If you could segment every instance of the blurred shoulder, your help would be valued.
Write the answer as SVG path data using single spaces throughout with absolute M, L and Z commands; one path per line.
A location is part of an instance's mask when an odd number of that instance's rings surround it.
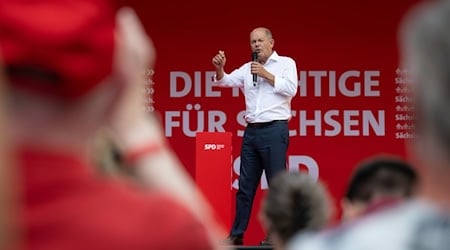
M 432 208 L 423 202 L 415 201 L 411 201 L 380 212 L 374 213 L 350 223 L 343 224 L 335 228 L 327 230 L 318 234 L 305 236 L 305 235 L 295 237 L 288 246 L 287 250 L 320 250 L 332 249 L 334 250 L 365 249 L 369 250 L 374 249 L 392 249 L 398 250 L 405 249 L 409 242 L 413 241 L 412 237 L 417 224 L 432 211 Z

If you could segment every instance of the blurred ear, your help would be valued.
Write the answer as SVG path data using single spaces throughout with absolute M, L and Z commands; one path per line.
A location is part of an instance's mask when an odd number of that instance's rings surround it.
M 342 213 L 342 220 L 347 220 L 352 219 L 357 217 L 362 213 L 366 206 L 366 205 L 361 202 L 353 202 L 345 198 L 343 198 L 340 203 L 341 203 Z
M 420 140 L 416 138 L 417 139 L 411 140 L 407 140 L 405 141 L 405 145 L 408 161 L 411 162 L 412 166 L 419 168 L 420 164 L 420 160 L 421 156 L 419 155 L 425 154 L 425 148 L 423 144 Z
M 340 207 L 342 212 L 342 216 L 341 216 L 343 220 L 347 219 L 348 215 L 348 211 L 350 206 L 349 202 L 350 203 L 346 198 L 344 198 L 340 200 Z
M 270 220 L 268 219 L 262 208 L 261 208 L 258 214 L 258 219 L 262 225 L 264 230 L 265 230 L 266 234 L 269 230 L 269 229 L 271 226 Z

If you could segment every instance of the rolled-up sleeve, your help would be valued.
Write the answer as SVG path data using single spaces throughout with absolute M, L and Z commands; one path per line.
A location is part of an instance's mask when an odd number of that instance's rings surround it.
M 283 64 L 281 72 L 282 72 L 281 75 L 275 75 L 274 86 L 274 92 L 287 96 L 291 96 L 291 97 L 296 95 L 298 87 L 298 78 L 296 65 L 295 61 L 290 58 L 287 58 Z

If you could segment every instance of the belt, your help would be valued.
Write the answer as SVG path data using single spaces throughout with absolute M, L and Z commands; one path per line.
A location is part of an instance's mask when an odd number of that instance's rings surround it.
M 287 122 L 287 120 L 272 120 L 274 121 L 264 122 L 249 123 L 248 122 L 247 127 L 252 128 L 264 128 L 276 123 L 283 122 Z

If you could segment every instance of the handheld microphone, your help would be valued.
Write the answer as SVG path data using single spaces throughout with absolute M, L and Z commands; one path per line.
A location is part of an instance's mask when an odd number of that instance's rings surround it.
M 257 52 L 253 52 L 252 55 L 252 61 L 254 62 L 258 61 L 258 54 Z M 257 76 L 256 74 L 252 74 L 253 78 L 253 86 L 256 87 L 257 81 Z

